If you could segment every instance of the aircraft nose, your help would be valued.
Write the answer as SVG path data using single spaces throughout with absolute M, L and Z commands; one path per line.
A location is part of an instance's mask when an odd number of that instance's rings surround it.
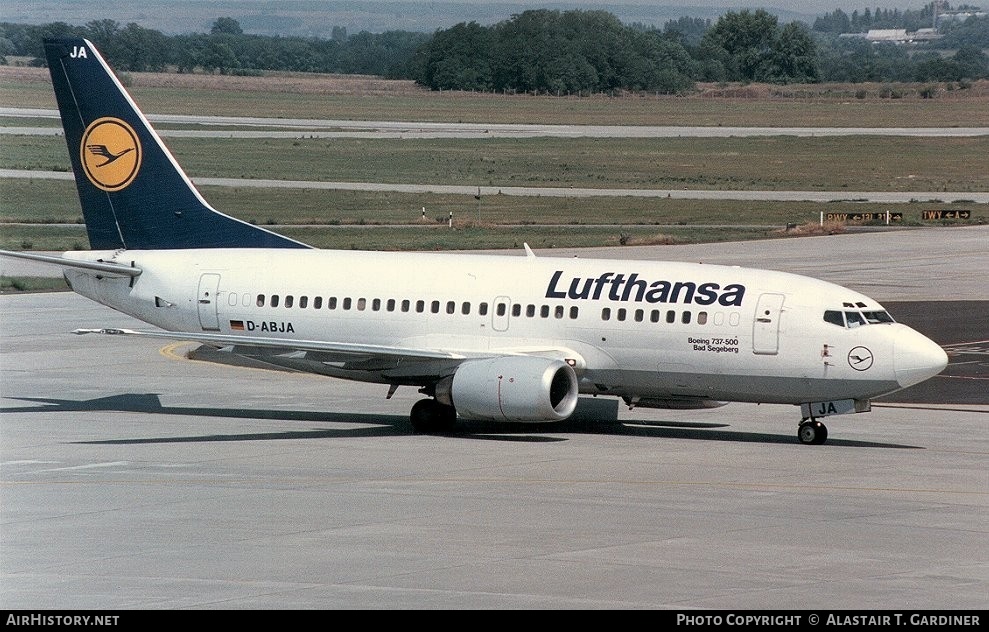
M 894 369 L 897 382 L 903 388 L 919 383 L 938 374 L 947 366 L 948 358 L 944 350 L 932 340 L 910 328 L 906 328 L 897 335 L 894 345 Z

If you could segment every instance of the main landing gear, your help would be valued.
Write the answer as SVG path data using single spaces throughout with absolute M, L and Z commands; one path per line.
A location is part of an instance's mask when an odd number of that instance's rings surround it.
M 457 419 L 456 410 L 451 406 L 444 405 L 434 399 L 424 399 L 417 402 L 411 409 L 410 420 L 414 432 L 421 434 L 446 433 L 452 431 Z
M 798 429 L 797 435 L 800 442 L 807 445 L 819 445 L 825 443 L 828 433 L 826 426 L 812 417 L 811 418 L 802 420 Z

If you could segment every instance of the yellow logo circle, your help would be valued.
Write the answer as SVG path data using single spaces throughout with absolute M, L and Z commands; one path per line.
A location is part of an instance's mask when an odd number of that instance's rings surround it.
M 105 117 L 91 123 L 83 135 L 80 150 L 81 162 L 88 178 L 94 185 L 102 190 L 111 192 L 123 190 L 132 182 L 138 173 L 142 157 L 141 146 L 136 133 L 132 127 L 120 119 Z

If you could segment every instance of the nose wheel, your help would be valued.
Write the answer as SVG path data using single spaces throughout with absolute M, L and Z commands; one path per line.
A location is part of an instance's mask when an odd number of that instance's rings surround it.
M 828 434 L 826 426 L 821 422 L 811 418 L 800 423 L 797 435 L 800 442 L 806 445 L 818 445 L 822 444 L 826 441 Z

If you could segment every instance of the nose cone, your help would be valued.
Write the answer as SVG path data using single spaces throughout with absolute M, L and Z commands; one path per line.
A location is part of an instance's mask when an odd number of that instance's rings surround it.
M 948 360 L 947 355 L 941 347 L 926 337 L 910 328 L 905 327 L 898 334 L 894 343 L 894 370 L 897 381 L 901 387 L 905 388 L 921 382 L 938 374 L 947 366 Z

